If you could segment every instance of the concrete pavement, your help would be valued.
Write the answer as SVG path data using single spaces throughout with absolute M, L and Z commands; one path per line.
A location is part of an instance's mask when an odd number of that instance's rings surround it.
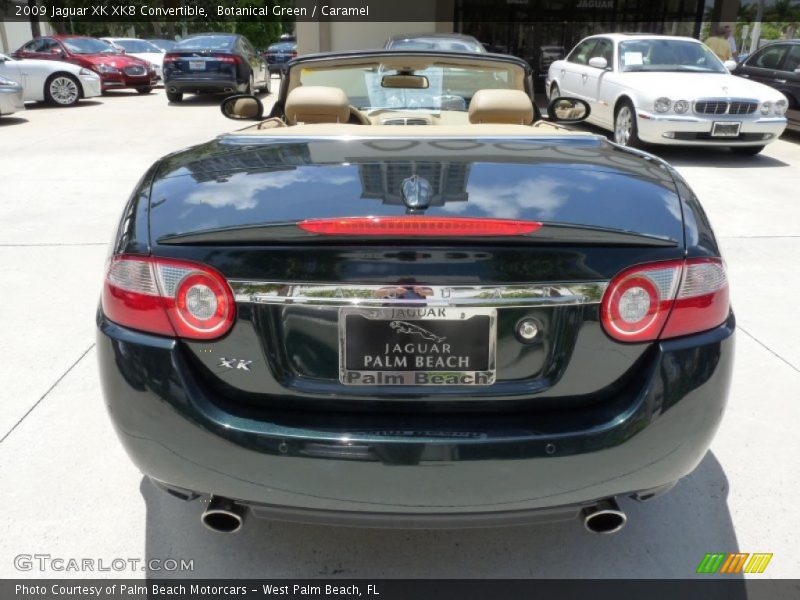
M 215 101 L 192 98 L 180 105 L 168 105 L 161 90 L 146 97 L 121 92 L 68 109 L 37 107 L 0 120 L 0 155 L 5 173 L 0 191 L 0 259 L 5 315 L 0 324 L 5 353 L 0 365 L 0 488 L 4 504 L 0 528 L 0 577 L 41 576 L 92 576 L 85 572 L 18 572 L 13 559 L 21 553 L 111 561 L 116 558 L 193 560 L 195 577 L 690 577 L 705 552 L 774 552 L 766 577 L 798 577 L 800 513 L 796 509 L 800 411 L 800 331 L 795 306 L 800 290 L 795 262 L 800 253 L 800 136 L 786 136 L 755 158 L 739 157 L 717 149 L 667 149 L 658 152 L 678 167 L 703 201 L 724 249 L 740 331 L 733 387 L 726 416 L 708 455 L 697 470 L 668 495 L 645 504 L 624 500 L 629 525 L 615 537 L 590 536 L 575 521 L 542 526 L 459 531 L 392 531 L 349 529 L 250 521 L 239 535 L 221 537 L 200 526 L 198 504 L 186 505 L 151 486 L 128 461 L 105 413 L 97 378 L 93 320 L 107 247 L 126 199 L 141 174 L 157 157 L 238 127 L 221 115 Z M 102 576 L 170 575 L 139 569 L 96 573 Z

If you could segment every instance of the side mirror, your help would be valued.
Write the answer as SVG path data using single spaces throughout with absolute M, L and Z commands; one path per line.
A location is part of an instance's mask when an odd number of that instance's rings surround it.
M 588 62 L 589 66 L 600 69 L 605 69 L 609 66 L 607 60 L 603 57 L 591 57 Z
M 554 122 L 572 123 L 585 120 L 590 115 L 590 106 L 584 101 L 579 99 L 563 97 L 558 97 L 551 101 L 547 109 L 548 120 Z
M 236 95 L 226 98 L 221 105 L 221 111 L 225 117 L 235 120 L 261 120 L 263 116 L 264 110 L 263 104 L 256 96 L 250 95 Z
M 738 65 L 737 65 L 736 61 L 732 60 L 727 60 L 723 62 L 724 67 L 730 71 L 734 70 Z

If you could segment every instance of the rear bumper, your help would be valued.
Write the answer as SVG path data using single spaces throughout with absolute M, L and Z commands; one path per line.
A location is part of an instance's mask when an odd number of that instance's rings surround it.
M 637 111 L 638 134 L 642 141 L 655 144 L 711 146 L 752 146 L 769 144 L 779 138 L 788 124 L 785 117 L 757 117 L 753 115 L 706 117 L 694 115 L 657 115 L 642 111 Z M 714 122 L 736 122 L 741 123 L 739 138 L 711 138 L 710 134 Z
M 733 359 L 734 319 L 710 332 L 658 344 L 637 382 L 635 394 L 628 398 L 556 413 L 556 419 L 536 413 L 514 414 L 508 426 L 481 414 L 471 422 L 431 414 L 428 422 L 406 414 L 396 415 L 394 426 L 378 421 L 365 427 L 362 414 L 358 426 L 339 413 L 320 425 L 306 413 L 259 410 L 257 414 L 227 410 L 198 385 L 179 343 L 123 329 L 99 316 L 98 353 L 105 402 L 117 432 L 130 457 L 142 472 L 168 487 L 228 497 L 250 505 L 255 514 L 289 520 L 386 526 L 464 526 L 468 524 L 500 524 L 569 518 L 599 498 L 664 489 L 693 470 L 705 454 L 719 424 L 727 398 Z
M 243 86 L 236 81 L 228 79 L 204 78 L 190 78 L 171 78 L 164 81 L 165 88 L 169 91 L 176 91 L 182 93 L 220 93 L 236 91 L 240 91 Z

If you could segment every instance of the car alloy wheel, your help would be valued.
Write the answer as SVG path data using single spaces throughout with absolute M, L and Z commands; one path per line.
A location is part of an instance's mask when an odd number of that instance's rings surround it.
M 630 143 L 632 135 L 633 123 L 633 116 L 630 107 L 624 104 L 618 111 L 615 123 L 614 139 L 616 143 L 627 147 Z
M 49 83 L 48 90 L 50 99 L 57 104 L 64 106 L 69 106 L 74 104 L 78 101 L 80 94 L 77 83 L 71 78 L 67 76 L 57 76 Z

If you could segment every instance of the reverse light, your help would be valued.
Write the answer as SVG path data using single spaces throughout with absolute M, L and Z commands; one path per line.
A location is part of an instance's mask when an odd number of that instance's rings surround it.
M 235 302 L 233 295 L 224 277 L 214 270 L 204 265 L 178 260 L 128 255 L 114 256 L 108 266 L 102 297 L 103 312 L 111 321 L 127 327 L 161 335 L 191 339 L 212 339 L 220 337 L 229 331 L 233 323 Z
M 299 222 L 298 227 L 305 231 L 317 234 L 351 236 L 448 237 L 513 236 L 533 233 L 543 225 L 539 222 L 502 219 L 463 218 L 418 216 L 405 216 L 401 217 L 353 217 L 310 219 Z
M 725 321 L 729 312 L 729 301 L 727 277 L 721 260 L 701 258 L 655 263 L 639 266 L 623 271 L 614 278 L 606 291 L 601 304 L 601 321 L 606 332 L 614 339 L 627 342 L 642 342 L 681 336 L 712 329 Z

